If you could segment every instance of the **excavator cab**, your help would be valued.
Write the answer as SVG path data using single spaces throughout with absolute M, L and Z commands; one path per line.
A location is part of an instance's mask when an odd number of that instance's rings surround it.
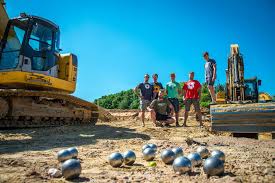
M 59 38 L 60 34 L 58 26 L 48 20 L 35 16 L 29 16 L 25 14 L 21 14 L 20 17 L 9 20 L 2 41 L 1 39 L 0 56 L 0 71 L 19 70 L 29 72 L 39 73 L 55 77 L 59 76 L 58 75 L 58 70 L 57 65 L 58 57 L 55 55 L 59 53 Z
M 67 93 L 72 93 L 75 91 L 77 75 L 77 58 L 73 53 L 61 54 L 59 46 L 60 40 L 60 33 L 59 26 L 49 20 L 36 16 L 24 14 L 26 13 L 21 13 L 19 17 L 8 20 L 0 45 L 0 88 L 15 89 L 24 89 L 46 91 L 46 90 L 55 91 L 59 91 Z
M 255 78 L 247 79 L 244 80 L 245 88 L 245 100 L 248 101 L 252 101 L 254 103 L 258 103 L 258 97 L 259 93 L 258 88 L 258 84 L 260 80 L 257 80 L 256 76 Z

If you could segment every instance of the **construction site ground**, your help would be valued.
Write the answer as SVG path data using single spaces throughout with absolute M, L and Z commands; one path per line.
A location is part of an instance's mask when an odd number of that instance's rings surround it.
M 204 128 L 200 128 L 193 115 L 189 119 L 187 123 L 188 127 L 154 127 L 150 120 L 146 120 L 146 126 L 142 127 L 137 115 L 137 111 L 112 111 L 112 114 L 118 118 L 114 121 L 105 122 L 99 121 L 96 126 L 66 126 L 51 128 L 14 129 L 0 130 L 0 182 L 66 182 L 65 178 L 51 178 L 47 173 L 50 168 L 60 168 L 60 164 L 57 160 L 57 152 L 68 147 L 77 147 L 79 152 L 79 158 L 81 162 L 82 172 L 79 178 L 72 180 L 74 182 L 224 182 L 275 182 L 275 140 L 272 140 L 268 137 L 261 140 L 245 138 L 237 138 L 233 137 L 228 133 L 215 133 L 210 131 L 210 122 L 204 116 Z M 178 175 L 174 173 L 171 165 L 165 165 L 160 158 L 160 152 L 165 149 L 179 146 L 183 148 L 185 155 L 195 151 L 199 145 L 206 145 L 209 150 L 220 149 L 226 154 L 225 167 L 225 173 L 221 176 L 214 176 L 209 178 L 204 174 L 201 166 L 193 169 L 191 175 Z M 108 163 L 108 155 L 114 152 L 124 152 L 129 149 L 133 150 L 137 156 L 136 163 L 132 166 L 123 166 L 119 168 L 113 168 Z M 155 159 L 157 166 L 152 168 L 142 158 L 141 147 L 147 143 L 155 143 L 158 147 L 158 152 Z

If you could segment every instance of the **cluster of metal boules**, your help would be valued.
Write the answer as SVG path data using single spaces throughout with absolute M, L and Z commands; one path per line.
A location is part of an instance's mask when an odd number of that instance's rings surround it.
M 59 151 L 57 154 L 57 159 L 61 164 L 61 175 L 66 179 L 73 179 L 79 177 L 80 173 L 81 175 L 81 170 L 82 170 L 80 162 L 77 158 L 78 154 L 78 151 L 76 147 L 72 147 L 67 149 Z M 49 172 L 53 177 L 56 177 L 58 175 L 56 169 L 50 169 Z
M 163 162 L 168 165 L 172 165 L 174 171 L 178 174 L 191 173 L 192 168 L 202 166 L 205 173 L 209 176 L 220 175 L 224 173 L 224 169 L 225 155 L 221 150 L 215 150 L 210 153 L 208 149 L 204 146 L 197 147 L 197 152 L 191 153 L 184 157 L 184 152 L 181 147 L 177 147 L 170 149 L 166 149 L 161 152 L 160 157 Z M 108 159 L 109 163 L 112 167 L 120 167 L 123 163 L 126 165 L 133 165 L 136 159 L 135 153 L 131 149 L 122 154 L 116 152 L 111 154 Z M 156 166 L 156 162 L 152 161 L 156 158 L 157 150 L 157 146 L 154 144 L 145 144 L 142 148 L 143 159 L 149 162 L 149 166 Z M 202 160 L 205 159 L 205 161 Z
M 206 147 L 202 146 L 197 148 L 197 152 L 193 153 L 191 153 L 185 157 L 183 156 L 178 157 L 173 161 L 173 165 L 172 165 L 175 172 L 176 173 L 178 174 L 191 173 L 193 167 L 198 167 L 202 165 L 203 165 L 203 167 L 204 173 L 210 176 L 220 175 L 224 173 L 224 167 L 225 155 L 222 151 L 218 150 L 215 150 L 210 153 L 208 149 Z M 207 159 L 204 161 L 203 163 L 203 159 Z
M 136 155 L 135 154 L 132 150 L 129 150 L 127 151 L 122 154 L 118 152 L 112 153 L 108 158 L 109 164 L 113 167 L 120 167 L 124 162 L 124 164 L 129 166 L 133 165 L 136 159 Z

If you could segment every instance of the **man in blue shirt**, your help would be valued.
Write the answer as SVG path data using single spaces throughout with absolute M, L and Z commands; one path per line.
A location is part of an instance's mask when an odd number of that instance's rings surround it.
M 208 87 L 208 89 L 210 93 L 212 100 L 212 104 L 214 104 L 216 103 L 216 99 L 214 85 L 216 78 L 216 61 L 214 59 L 210 59 L 209 57 L 209 53 L 208 52 L 204 52 L 203 54 L 203 58 L 204 58 L 206 62 L 205 65 L 205 82 L 207 83 Z
M 144 78 L 144 82 L 139 84 L 134 90 L 135 93 L 139 96 L 140 100 L 140 107 L 142 115 L 141 114 L 142 121 L 142 125 L 144 128 L 145 124 L 144 120 L 145 116 L 145 111 L 150 104 L 153 98 L 153 87 L 149 82 L 149 75 L 147 74 L 145 74 Z

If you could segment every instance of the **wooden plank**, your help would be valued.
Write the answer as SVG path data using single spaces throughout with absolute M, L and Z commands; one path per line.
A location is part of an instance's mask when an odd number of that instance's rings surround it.
M 211 112 L 210 110 L 210 114 L 213 115 L 228 115 L 226 116 L 233 115 L 231 116 L 238 115 L 245 115 L 243 114 L 251 115 L 255 114 L 256 115 L 260 115 L 271 114 L 275 115 L 275 110 L 255 110 L 253 111 L 239 111 L 231 112 L 233 111 L 229 112 Z
M 253 126 L 251 125 L 260 126 L 275 126 L 275 123 L 263 123 L 265 124 L 259 123 L 248 123 L 250 122 L 244 123 L 245 122 L 239 123 L 235 123 L 233 124 L 229 122 L 230 123 L 224 123 L 214 124 L 211 126 Z
M 266 132 L 270 132 L 275 133 L 275 126 L 244 126 L 212 126 L 212 130 L 215 131 L 222 131 L 236 133 L 253 133 Z
M 232 123 L 230 122 L 234 123 L 249 122 L 253 122 L 266 123 L 273 122 L 275 125 L 275 118 L 270 117 L 254 118 L 250 118 L 246 117 L 248 118 L 227 118 L 219 119 L 215 118 L 217 119 L 212 119 L 212 122 L 213 124 L 218 123 Z

